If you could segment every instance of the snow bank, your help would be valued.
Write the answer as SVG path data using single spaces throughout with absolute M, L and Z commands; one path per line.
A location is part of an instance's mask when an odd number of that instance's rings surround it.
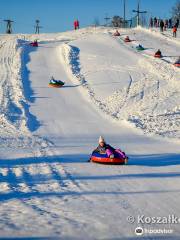
M 24 70 L 25 66 L 24 59 L 24 55 L 27 54 L 27 43 L 19 39 L 15 36 L 4 36 L 0 41 L 0 53 L 1 51 L 0 64 L 1 71 L 0 80 L 0 86 L 1 90 L 0 97 L 0 148 L 5 149 L 5 148 L 20 149 L 27 148 L 32 149 L 39 154 L 43 153 L 43 148 L 48 146 L 48 142 L 47 140 L 37 136 L 34 136 L 28 127 L 29 116 L 28 101 L 25 96 L 24 92 L 24 88 L 22 79 L 24 76 Z
M 22 102 L 26 100 L 24 98 L 21 77 L 21 48 L 18 47 L 18 40 L 15 38 L 10 38 L 8 39 L 4 39 L 4 43 L 0 50 L 1 54 L 0 64 L 1 70 L 0 83 L 1 87 L 0 104 L 1 108 L 0 109 L 0 117 L 1 125 L 0 129 L 1 133 L 1 136 L 8 136 L 12 139 L 12 135 L 17 134 L 23 133 L 27 134 L 28 130 L 26 126 L 26 118 L 24 110 L 22 106 Z
M 86 100 L 88 96 L 104 113 L 110 114 L 110 112 L 107 112 L 107 108 L 105 104 L 102 103 L 96 96 L 93 89 L 91 88 L 85 79 L 84 75 L 81 72 L 79 56 L 79 49 L 74 46 L 73 46 L 66 44 L 62 44 L 64 45 L 60 46 L 60 58 L 65 67 L 66 70 L 71 79 L 74 80 L 75 83 L 80 83 L 83 88 L 83 90 L 81 87 L 81 93 L 85 96 Z
M 125 119 L 135 124 L 137 128 L 141 128 L 145 133 L 153 133 L 167 137 L 180 138 L 180 125 L 179 123 L 180 107 L 178 99 L 180 98 L 180 93 L 178 76 L 178 72 L 174 71 L 172 67 L 164 63 L 160 62 L 158 64 L 153 62 L 153 60 L 148 61 L 141 59 L 138 63 L 140 68 L 145 70 L 149 69 L 149 73 L 144 73 L 144 77 L 138 81 L 132 81 L 131 85 L 129 89 L 127 89 L 128 93 L 127 96 L 122 89 L 118 90 L 106 99 L 105 103 L 108 108 L 109 112 L 114 114 L 120 119 Z

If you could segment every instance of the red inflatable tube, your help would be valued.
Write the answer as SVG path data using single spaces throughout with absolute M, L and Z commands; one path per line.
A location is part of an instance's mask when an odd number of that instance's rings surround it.
M 162 56 L 163 55 L 155 54 L 154 57 L 157 58 L 161 58 Z
M 127 164 L 128 162 L 128 157 L 125 158 L 121 157 L 109 158 L 107 155 L 107 154 L 92 153 L 91 158 L 90 156 L 90 161 L 93 162 L 97 163 L 112 164 Z
M 110 164 L 127 164 L 127 159 L 116 158 L 110 159 L 112 158 L 105 158 L 93 157 L 92 155 L 91 160 L 93 162 L 99 163 Z
M 131 42 L 131 40 L 129 39 L 124 39 L 125 42 Z
M 180 67 L 180 63 L 174 63 L 174 66 L 179 67 Z
M 113 36 L 120 36 L 120 33 L 114 33 Z
M 34 47 L 38 47 L 38 43 L 36 42 L 31 43 L 29 44 Z

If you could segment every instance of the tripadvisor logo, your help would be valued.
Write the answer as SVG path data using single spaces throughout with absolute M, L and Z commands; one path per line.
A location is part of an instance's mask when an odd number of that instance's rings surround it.
M 143 229 L 141 227 L 137 227 L 135 230 L 135 234 L 139 236 L 142 235 L 143 235 Z

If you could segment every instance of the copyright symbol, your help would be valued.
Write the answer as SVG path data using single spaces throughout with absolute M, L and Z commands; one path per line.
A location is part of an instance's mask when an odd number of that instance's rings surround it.
M 133 223 L 135 222 L 135 217 L 133 216 L 128 216 L 127 219 L 128 222 L 132 224 Z

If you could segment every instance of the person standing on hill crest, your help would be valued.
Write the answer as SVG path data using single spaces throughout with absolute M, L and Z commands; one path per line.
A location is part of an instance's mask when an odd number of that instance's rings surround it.
M 76 20 L 77 25 L 77 29 L 79 29 L 79 22 L 80 21 Z
M 153 18 L 151 17 L 149 23 L 149 25 L 152 29 L 153 25 Z
M 80 29 L 79 28 L 79 22 L 77 18 L 74 22 L 74 30 Z
M 173 37 L 177 38 L 176 37 L 177 27 L 175 24 L 173 27 Z
M 164 28 L 164 23 L 162 19 L 160 22 L 160 31 L 163 32 Z

